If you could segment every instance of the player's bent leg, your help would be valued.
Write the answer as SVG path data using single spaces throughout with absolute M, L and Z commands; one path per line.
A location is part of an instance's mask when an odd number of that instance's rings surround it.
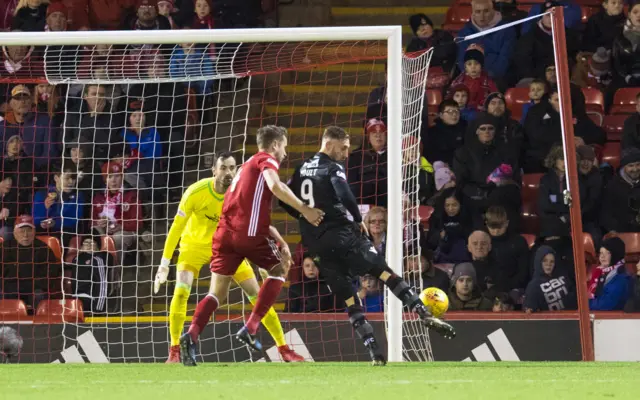
M 284 362 L 303 362 L 304 358 L 293 350 L 287 345 L 281 323 L 275 310 L 272 306 L 263 318 L 262 323 L 273 338 Z M 250 302 L 255 305 L 260 287 L 251 267 L 245 261 L 239 268 L 234 278 L 247 296 Z M 246 268 L 249 268 L 251 276 L 247 275 Z
M 226 300 L 228 290 L 232 277 L 218 274 L 212 272 L 209 292 L 197 305 L 191 324 L 187 333 L 180 338 L 181 355 L 182 361 L 185 366 L 196 366 L 196 345 L 199 335 L 204 329 L 212 315 L 222 302 Z

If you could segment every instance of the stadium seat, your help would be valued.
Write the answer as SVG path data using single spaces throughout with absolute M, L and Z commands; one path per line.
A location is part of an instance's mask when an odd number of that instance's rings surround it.
M 58 239 L 52 236 L 37 236 L 36 238 L 46 244 L 51 249 L 58 261 L 62 261 L 62 252 L 61 248 L 62 248 Z
M 525 203 L 536 205 L 533 209 L 537 214 L 537 200 L 539 184 L 540 180 L 543 175 L 542 173 L 538 173 L 534 174 L 524 174 L 522 177 L 522 187 L 521 192 L 523 205 Z
M 458 24 L 463 25 L 470 20 L 471 14 L 471 5 L 465 5 L 453 4 L 447 11 L 445 18 L 445 24 Z
M 529 249 L 530 249 L 535 245 L 536 237 L 536 235 L 523 233 L 521 236 L 524 237 L 527 242 Z
M 455 37 L 457 36 L 458 31 L 459 31 L 463 28 L 465 24 L 463 23 L 446 23 L 442 25 L 442 29 L 450 33 Z
M 116 250 L 115 243 L 111 237 L 109 236 L 103 236 L 102 239 L 102 243 L 101 250 L 107 252 L 111 254 L 113 258 L 115 263 L 118 264 L 119 260 L 118 259 L 118 255 Z
M 539 234 L 540 228 L 539 217 L 537 214 L 537 205 L 531 203 L 527 204 L 523 203 L 521 217 L 521 229 L 522 233 L 529 234 L 536 236 Z
M 617 142 L 621 141 L 622 136 L 623 132 L 624 122 L 628 117 L 627 115 L 607 115 L 604 117 L 603 128 L 607 135 L 607 141 Z
M 441 91 L 444 87 L 448 85 L 450 80 L 450 73 L 446 72 L 440 67 L 433 67 L 428 69 L 427 85 L 427 89 L 429 89 Z
M 590 117 L 593 115 L 597 115 L 599 119 L 599 123 L 594 119 L 597 125 L 602 126 L 605 113 L 604 106 L 604 97 L 603 93 L 599 90 L 595 88 L 583 88 L 582 91 L 584 95 L 585 99 L 585 104 L 587 113 Z
M 8 299 L 4 300 L 0 300 L 0 320 L 9 318 L 20 317 L 27 317 L 27 309 L 25 303 L 21 300 L 17 299 L 13 300 Z
M 66 300 L 44 300 L 39 303 L 37 308 L 36 315 L 42 317 L 46 316 L 53 317 L 60 317 L 72 320 L 83 321 L 84 319 L 83 307 L 81 301 L 77 299 L 68 299 Z
M 4 238 L 0 237 L 0 247 L 3 243 L 3 239 Z
M 635 112 L 636 102 L 636 95 L 640 92 L 640 88 L 622 88 L 617 90 L 614 96 L 614 100 L 610 111 L 610 115 L 631 114 Z
M 426 230 L 429 226 L 429 221 L 434 211 L 434 208 L 430 206 L 419 206 L 418 211 L 420 218 L 420 220 Z
M 436 117 L 438 113 L 438 109 L 439 105 L 442 101 L 442 92 L 439 90 L 426 90 L 426 101 L 428 109 L 428 115 L 431 116 Z
M 583 231 L 583 245 L 585 256 L 585 261 L 588 266 L 598 263 L 598 259 L 592 236 L 588 233 Z
M 522 111 L 523 105 L 530 101 L 529 96 L 529 87 L 523 87 L 521 88 L 512 88 L 508 89 L 505 95 L 505 99 L 507 108 L 511 111 L 512 118 L 513 118 L 519 121 L 522 116 Z
M 617 170 L 620 166 L 621 150 L 621 142 L 606 142 L 603 150 L 602 161 L 604 163 L 608 163 Z
M 80 236 L 73 236 L 68 245 L 66 253 L 64 258 L 66 263 L 71 263 L 73 260 L 77 255 L 80 248 L 82 244 Z

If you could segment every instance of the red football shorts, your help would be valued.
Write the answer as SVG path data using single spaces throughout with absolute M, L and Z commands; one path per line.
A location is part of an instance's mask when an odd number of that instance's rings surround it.
M 212 251 L 213 255 L 210 267 L 211 272 L 221 275 L 229 276 L 234 275 L 238 267 L 245 258 L 263 269 L 270 270 L 281 263 L 281 257 L 275 241 L 268 236 L 258 236 L 250 237 L 245 234 L 236 233 L 222 228 L 218 228 L 213 238 Z

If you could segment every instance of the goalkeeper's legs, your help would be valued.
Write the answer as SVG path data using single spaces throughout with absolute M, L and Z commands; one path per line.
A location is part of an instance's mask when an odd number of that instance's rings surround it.
M 169 326 L 172 350 L 177 347 L 179 355 L 179 340 L 184 328 L 184 324 L 186 316 L 187 305 L 191 290 L 194 277 L 194 273 L 188 269 L 182 269 L 178 267 L 174 292 L 170 305 Z
M 214 312 L 226 299 L 229 287 L 232 277 L 213 273 L 211 275 L 211 283 L 209 293 L 198 303 L 190 326 L 188 332 L 181 336 L 180 340 L 181 356 L 182 361 L 185 366 L 196 366 L 196 345 L 199 335 L 204 329 Z
M 281 323 L 275 310 L 272 306 L 262 319 L 262 323 L 273 338 L 284 362 L 301 362 L 305 359 L 287 346 Z M 246 294 L 252 304 L 255 306 L 258 293 L 260 288 L 252 268 L 245 260 L 240 266 L 234 277 L 234 279 Z

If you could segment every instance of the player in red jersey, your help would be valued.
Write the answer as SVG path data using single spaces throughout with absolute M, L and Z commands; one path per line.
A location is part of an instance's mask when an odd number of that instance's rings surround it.
M 275 228 L 270 225 L 271 200 L 274 195 L 280 200 L 294 208 L 310 223 L 316 226 L 320 224 L 324 215 L 323 211 L 308 206 L 293 194 L 286 184 L 280 181 L 278 171 L 280 163 L 286 155 L 287 136 L 286 128 L 269 125 L 259 129 L 257 133 L 258 152 L 243 164 L 237 173 L 225 197 L 221 220 L 213 238 L 213 256 L 210 268 L 212 273 L 210 290 L 207 296 L 198 303 L 188 332 L 180 338 L 182 363 L 187 366 L 196 366 L 196 346 L 197 338 L 208 322 L 212 314 L 226 298 L 231 280 L 238 267 L 245 258 L 269 271 L 269 276 L 261 287 L 252 313 L 243 328 L 236 334 L 236 338 L 258 352 L 263 348 L 255 335 L 263 317 L 275 301 L 285 280 L 291 260 L 290 250 Z

